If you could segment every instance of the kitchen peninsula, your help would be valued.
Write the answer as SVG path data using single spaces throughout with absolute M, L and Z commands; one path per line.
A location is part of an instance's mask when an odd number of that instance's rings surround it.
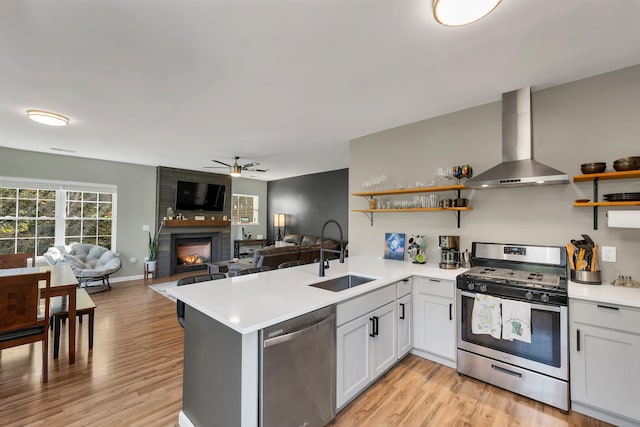
M 465 270 L 443 270 L 434 265 L 421 265 L 372 257 L 348 257 L 343 265 L 332 260 L 324 278 L 318 277 L 318 263 L 170 289 L 169 293 L 187 304 L 185 336 L 183 407 L 179 417 L 181 427 L 219 425 L 259 426 L 260 330 L 328 306 L 352 307 L 370 296 L 393 292 L 396 320 L 406 313 L 416 329 L 408 331 L 409 341 L 408 349 L 401 344 L 401 327 L 397 322 L 397 346 L 393 349 L 399 359 L 408 351 L 424 357 L 425 333 L 417 331 L 426 325 L 436 332 L 437 349 L 425 355 L 430 359 L 455 367 L 455 328 L 434 326 L 434 319 L 417 311 L 425 304 L 434 312 L 443 312 L 448 322 L 448 300 L 439 306 L 433 302 L 454 294 L 456 276 Z M 640 316 L 640 290 L 609 285 L 593 286 L 569 282 L 568 291 L 571 306 L 569 344 L 574 369 L 571 374 L 572 406 L 575 411 L 621 425 L 633 425 L 640 418 L 635 405 L 626 403 L 637 394 L 622 386 L 614 393 L 607 387 L 602 387 L 594 393 L 584 388 L 585 378 L 606 383 L 611 376 L 633 388 L 637 378 L 631 375 L 640 343 L 637 339 L 637 320 Z M 309 285 L 347 274 L 368 277 L 374 280 L 340 292 L 332 292 Z M 363 382 L 341 394 L 340 368 L 337 373 L 338 381 L 337 406 L 339 410 L 387 369 L 387 365 Z M 610 353 L 604 350 L 612 345 L 618 346 L 616 363 L 630 369 L 609 370 Z M 337 322 L 339 331 L 358 321 L 346 319 L 338 309 Z M 413 277 L 413 293 L 403 296 L 400 291 L 403 281 Z M 363 315 L 365 323 L 380 310 Z M 577 347 L 576 336 L 584 340 L 582 349 Z M 341 335 L 338 331 L 337 348 L 340 355 Z M 424 293 L 425 285 L 429 285 L 433 291 Z M 380 313 L 381 331 L 385 324 Z M 611 336 L 611 328 L 620 330 Z M 593 356 L 585 360 L 585 351 Z M 606 377 L 598 376 L 600 372 L 607 372 Z M 454 356 L 448 356 L 453 346 Z
M 349 257 L 344 264 L 332 260 L 324 278 L 318 277 L 318 263 L 298 267 L 230 278 L 213 283 L 203 283 L 171 289 L 167 292 L 186 303 L 185 328 L 185 356 L 183 406 L 180 416 L 180 426 L 226 425 L 257 426 L 259 414 L 258 400 L 259 364 L 259 331 L 270 326 L 324 307 L 350 300 L 379 290 L 409 277 L 420 276 L 438 279 L 453 292 L 452 282 L 462 270 L 444 270 L 432 265 L 422 265 L 368 257 Z M 326 291 L 309 285 L 347 274 L 369 277 L 376 280 L 339 292 Z

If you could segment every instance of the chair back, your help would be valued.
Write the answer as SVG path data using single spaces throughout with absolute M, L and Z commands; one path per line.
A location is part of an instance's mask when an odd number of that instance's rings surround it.
M 201 275 L 185 277 L 178 280 L 176 285 L 181 286 L 190 284 L 222 279 L 226 278 L 226 275 L 223 273 L 211 273 L 209 274 Z M 176 304 L 177 317 L 181 326 L 184 327 L 185 303 L 177 299 Z
M 17 268 L 31 267 L 35 266 L 35 257 L 33 254 L 21 253 L 17 253 L 15 254 L 0 254 L 0 269 Z M 29 259 L 31 259 L 31 265 L 29 265 Z
M 43 273 L 23 274 L 7 276 L 0 276 L 0 349 L 8 348 L 39 341 L 43 341 L 43 382 L 48 382 L 48 335 L 50 300 L 50 281 L 51 273 L 48 271 Z M 44 300 L 44 307 L 41 306 L 41 300 Z M 44 282 L 44 287 L 40 286 L 40 282 Z
M 249 274 L 251 274 L 268 271 L 271 270 L 271 266 L 262 266 L 260 267 L 255 267 L 247 268 L 245 269 L 232 272 L 229 272 L 229 277 L 241 276 Z
M 282 263 L 278 265 L 278 269 L 282 269 L 291 267 L 303 265 L 307 264 L 306 262 L 298 260 L 293 260 L 295 261 L 290 261 Z

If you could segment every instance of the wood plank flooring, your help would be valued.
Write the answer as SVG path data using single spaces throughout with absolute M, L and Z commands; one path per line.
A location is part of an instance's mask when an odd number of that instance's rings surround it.
M 91 296 L 97 304 L 95 325 L 94 350 L 88 351 L 87 323 L 79 325 L 77 358 L 75 366 L 68 366 L 66 337 L 63 329 L 59 360 L 50 359 L 49 384 L 41 383 L 40 343 L 1 351 L 0 357 L 0 425 L 4 427 L 15 426 L 177 426 L 177 416 L 181 408 L 182 378 L 183 331 L 176 320 L 174 303 L 147 287 L 143 280 L 113 283 L 113 290 Z M 466 377 L 459 377 L 454 370 L 414 356 L 408 356 L 345 409 L 329 425 L 333 427 L 369 426 L 607 426 L 595 420 L 575 413 L 567 416 L 555 409 Z

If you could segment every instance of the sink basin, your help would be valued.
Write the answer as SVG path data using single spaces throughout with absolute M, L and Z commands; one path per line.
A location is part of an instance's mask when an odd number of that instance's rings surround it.
M 316 283 L 309 285 L 311 286 L 335 292 L 343 291 L 344 290 L 373 281 L 374 278 L 352 275 L 347 275 L 345 276 L 339 277 Z

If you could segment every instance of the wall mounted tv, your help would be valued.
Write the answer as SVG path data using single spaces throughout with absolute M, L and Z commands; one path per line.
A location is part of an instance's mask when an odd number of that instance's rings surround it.
M 194 210 L 217 211 L 223 211 L 224 207 L 225 191 L 226 189 L 224 185 L 178 181 L 177 183 L 176 210 Z

